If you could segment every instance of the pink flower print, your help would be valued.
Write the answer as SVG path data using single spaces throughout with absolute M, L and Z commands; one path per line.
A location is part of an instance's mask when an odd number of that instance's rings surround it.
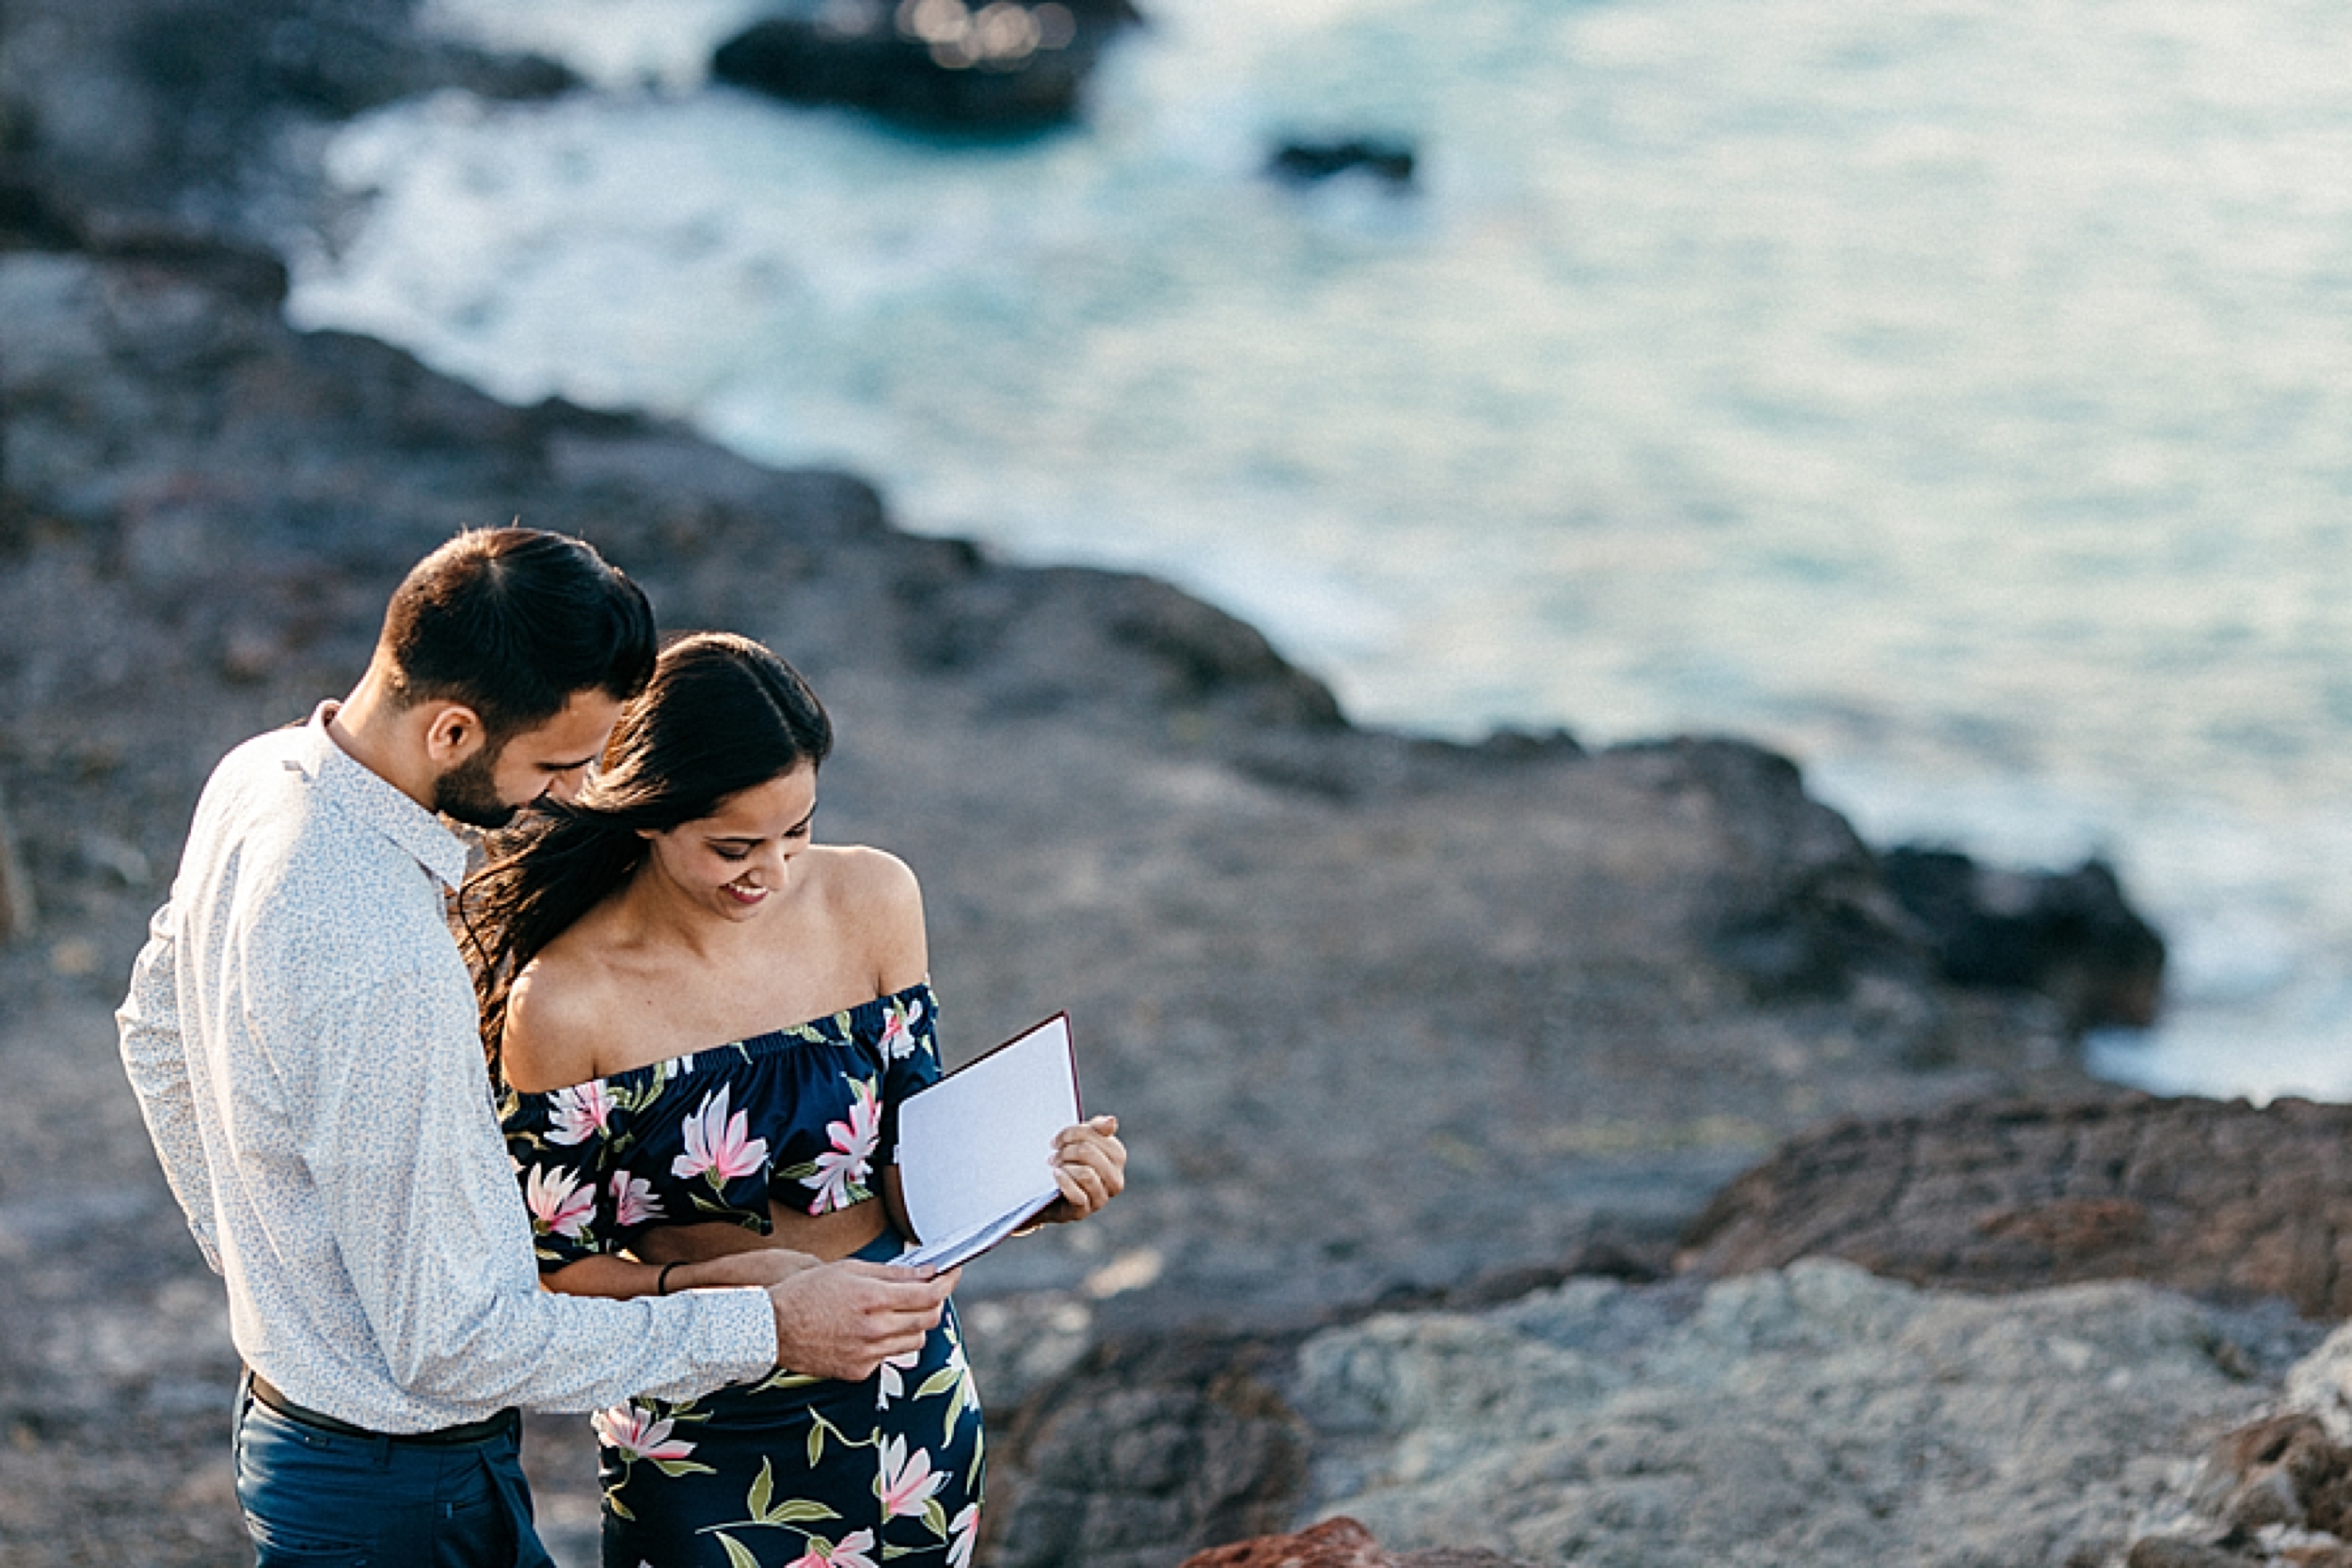
M 549 1097 L 549 1142 L 573 1147 L 606 1132 L 614 1103 L 603 1081 L 597 1080 L 558 1090 Z
M 786 1565 L 785 1568 L 876 1568 L 873 1560 L 866 1554 L 876 1544 L 872 1530 L 860 1529 L 843 1537 L 840 1542 L 829 1544 L 817 1536 L 808 1537 L 809 1551 L 802 1557 Z
M 593 1217 L 596 1200 L 595 1186 L 580 1184 L 567 1168 L 533 1165 L 526 1178 L 526 1202 L 538 1231 L 578 1238 Z
M 649 1413 L 627 1402 L 591 1415 L 591 1424 L 600 1441 L 633 1457 L 658 1461 L 684 1459 L 693 1453 L 696 1444 L 671 1436 L 675 1423 L 669 1418 L 653 1418 Z
M 874 1085 L 869 1082 L 852 1080 L 853 1096 L 846 1119 L 830 1122 L 827 1129 L 834 1147 L 816 1157 L 817 1194 L 809 1209 L 813 1214 L 843 1210 L 865 1195 L 861 1189 L 870 1171 L 870 1161 L 879 1138 L 880 1108 Z
M 920 1001 L 910 1002 L 903 1009 L 895 1006 L 886 1009 L 878 1046 L 885 1060 L 898 1060 L 912 1054 L 916 1048 L 917 1040 L 914 1026 L 922 1018 L 924 1009 Z
M 968 1503 L 950 1521 L 950 1539 L 946 1554 L 947 1568 L 970 1568 L 977 1539 L 980 1512 L 978 1503 Z
M 902 1396 L 904 1388 L 902 1371 L 918 1366 L 923 1351 L 919 1348 L 883 1360 L 878 1369 L 879 1384 L 878 1405 L 886 1407 L 891 1400 Z
M 633 1176 L 624 1168 L 615 1170 L 609 1183 L 609 1190 L 614 1205 L 616 1226 L 628 1227 L 666 1217 L 659 1198 L 653 1195 L 650 1182 Z
M 747 1115 L 739 1111 L 728 1115 L 730 1085 L 723 1085 L 682 1126 L 686 1150 L 673 1162 L 673 1175 L 683 1180 L 707 1173 L 714 1189 L 727 1180 L 759 1171 L 768 1152 L 765 1140 L 747 1138 Z
M 916 1448 L 910 1457 L 904 1437 L 894 1435 L 883 1438 L 881 1474 L 875 1483 L 886 1518 L 916 1515 L 949 1478 L 943 1472 L 934 1472 L 928 1450 Z

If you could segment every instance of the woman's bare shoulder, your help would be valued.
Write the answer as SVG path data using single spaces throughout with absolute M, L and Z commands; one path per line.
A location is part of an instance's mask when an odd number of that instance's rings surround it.
M 907 988 L 928 975 L 928 949 L 921 887 L 915 874 L 904 862 L 887 851 L 864 846 L 826 846 L 825 850 L 829 903 L 851 945 L 871 964 L 875 983 L 884 995 Z
M 525 1092 L 543 1092 L 595 1078 L 604 1021 L 610 1018 L 607 970 L 561 939 L 533 960 L 514 982 L 508 999 L 501 1064 L 509 1085 Z

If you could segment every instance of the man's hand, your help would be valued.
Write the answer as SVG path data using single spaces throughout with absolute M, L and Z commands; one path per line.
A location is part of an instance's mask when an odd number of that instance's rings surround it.
M 884 1359 L 919 1351 L 930 1330 L 936 1325 L 959 1275 L 956 1271 L 927 1276 L 925 1272 L 851 1259 L 803 1269 L 767 1289 L 776 1318 L 779 1366 L 795 1372 L 854 1382 L 871 1375 Z

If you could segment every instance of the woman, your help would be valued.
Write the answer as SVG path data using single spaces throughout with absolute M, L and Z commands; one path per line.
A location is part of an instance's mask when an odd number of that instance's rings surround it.
M 469 885 L 466 907 L 483 993 L 485 1044 L 503 1086 L 501 1114 L 532 1213 L 545 1285 L 558 1291 L 620 1296 L 773 1280 L 816 1259 L 894 1258 L 906 1242 L 892 1158 L 898 1104 L 941 1075 L 919 887 L 906 865 L 880 850 L 812 843 L 818 771 L 832 744 L 826 712 L 792 667 L 749 639 L 705 633 L 674 643 L 614 731 L 596 775 L 571 805 L 552 804 Z M 641 1398 L 595 1417 L 605 1492 L 604 1560 L 609 1567 L 896 1562 L 969 1564 L 977 1532 L 983 1448 L 980 1416 L 951 1307 L 922 1348 L 858 1385 L 789 1373 L 678 1404 Z M 1065 1131 L 1053 1156 L 1061 1196 L 1045 1219 L 1082 1219 L 1120 1189 L 1125 1154 L 1105 1117 Z

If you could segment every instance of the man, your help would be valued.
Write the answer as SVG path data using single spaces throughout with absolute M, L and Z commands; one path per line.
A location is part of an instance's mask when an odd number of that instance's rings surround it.
M 435 815 L 494 828 L 542 794 L 568 800 L 654 662 L 653 621 L 641 591 L 582 543 L 535 530 L 501 529 L 464 533 L 421 562 L 395 593 L 366 673 L 342 704 L 324 703 L 307 724 L 248 740 L 221 763 L 203 792 L 169 899 L 155 916 L 119 1018 L 122 1055 L 167 1176 L 207 1261 L 226 1278 L 233 1337 L 248 1369 L 238 1409 L 238 1490 L 262 1568 L 325 1551 L 380 1564 L 545 1565 L 519 1465 L 517 1407 L 592 1410 L 641 1392 L 680 1399 L 776 1369 L 853 1379 L 916 1347 L 939 1315 L 953 1276 L 798 1258 L 701 1271 L 729 1287 L 622 1302 L 541 1291 L 527 1213 L 492 1111 L 470 980 L 444 919 L 444 895 L 463 875 L 465 846 Z

